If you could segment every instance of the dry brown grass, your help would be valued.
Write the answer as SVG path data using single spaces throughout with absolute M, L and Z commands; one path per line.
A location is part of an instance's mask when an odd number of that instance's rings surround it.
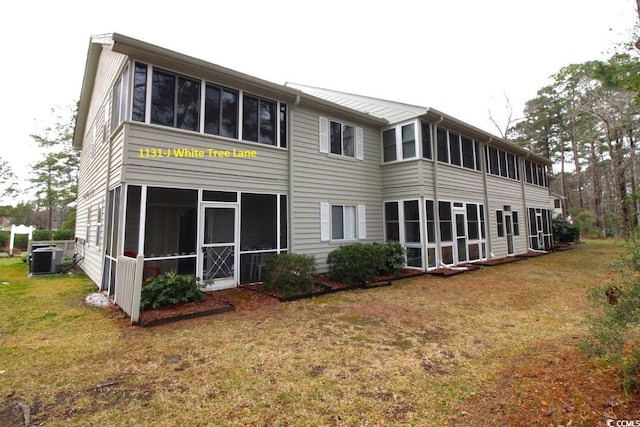
M 444 425 L 456 419 L 465 404 L 484 394 L 515 362 L 543 343 L 553 342 L 560 351 L 578 344 L 585 331 L 581 323 L 587 309 L 586 288 L 615 278 L 608 265 L 620 251 L 620 245 L 609 242 L 589 242 L 576 249 L 446 278 L 428 276 L 397 282 L 391 287 L 337 293 L 308 300 L 266 306 L 252 311 L 234 312 L 146 329 L 131 326 L 112 312 L 84 306 L 83 299 L 90 289 L 86 277 L 26 278 L 25 268 L 12 260 L 0 260 L 0 280 L 12 283 L 0 287 L 0 419 L 9 417 L 19 401 L 31 406 L 31 422 L 49 425 L 145 425 L 164 426 L 229 425 L 233 426 L 316 425 Z M 482 415 L 466 409 L 464 422 L 482 426 Z

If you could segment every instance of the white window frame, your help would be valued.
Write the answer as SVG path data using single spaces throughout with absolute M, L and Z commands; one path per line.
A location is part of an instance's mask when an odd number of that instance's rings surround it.
M 383 129 L 380 134 L 381 159 L 381 163 L 384 164 L 417 159 L 421 156 L 422 135 L 421 130 L 421 121 L 417 119 L 409 121 L 403 122 L 387 128 Z M 413 124 L 414 134 L 414 139 L 413 143 L 414 147 L 414 156 L 408 157 L 403 157 L 403 149 L 402 128 Z M 383 133 L 390 130 L 394 130 L 396 156 L 395 160 L 384 161 L 384 148 Z
M 331 118 L 319 116 L 319 152 L 336 158 L 340 158 L 349 160 L 353 159 L 358 160 L 364 160 L 364 131 L 362 127 L 355 126 L 355 125 Z M 343 127 L 348 126 L 353 128 L 354 141 L 353 144 L 354 155 L 350 156 L 331 152 L 331 123 L 338 123 Z M 344 149 L 344 142 L 341 137 L 341 153 Z
M 104 203 L 100 202 L 97 207 L 97 218 L 96 222 L 95 241 L 95 246 L 100 248 L 101 244 L 103 219 L 104 215 Z
M 339 242 L 365 240 L 366 238 L 366 205 L 362 204 L 358 205 L 335 203 L 328 203 L 322 202 L 320 205 L 320 241 L 334 241 Z M 344 222 L 346 217 L 344 209 L 346 207 L 350 207 L 354 208 L 353 213 L 354 217 L 353 224 L 354 238 L 345 238 L 339 239 L 333 238 L 333 226 L 332 213 L 334 207 L 343 207 L 343 223 L 342 225 L 343 237 L 345 233 L 345 224 Z

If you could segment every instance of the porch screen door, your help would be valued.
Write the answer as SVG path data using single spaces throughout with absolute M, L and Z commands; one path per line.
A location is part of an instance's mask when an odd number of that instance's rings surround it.
M 455 227 L 457 247 L 457 263 L 459 263 L 467 261 L 467 239 L 465 227 L 466 222 L 465 215 L 464 211 L 455 210 Z
M 202 211 L 202 235 L 200 249 L 200 272 L 202 280 L 207 282 L 207 289 L 220 289 L 236 286 L 236 262 L 237 252 L 236 247 L 237 225 L 237 210 L 235 206 L 203 206 Z

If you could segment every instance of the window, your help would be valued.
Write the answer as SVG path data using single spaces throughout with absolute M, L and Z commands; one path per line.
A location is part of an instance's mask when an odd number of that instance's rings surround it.
M 395 129 L 391 129 L 383 131 L 383 161 L 388 162 L 397 160 L 396 149 Z
M 528 160 L 525 160 L 525 176 L 526 182 L 532 184 L 544 187 L 548 187 L 548 184 L 546 174 L 546 166 L 537 164 Z
M 152 80 L 151 107 L 151 123 L 193 131 L 199 131 L 200 91 L 200 81 L 182 76 L 166 71 L 158 69 L 153 69 Z
M 449 242 L 453 241 L 452 215 L 451 212 L 451 202 L 446 202 L 440 201 L 438 203 L 440 226 L 440 237 L 442 242 Z
M 404 208 L 405 242 L 412 243 L 421 243 L 420 232 L 419 205 L 417 200 L 412 200 L 403 202 Z
M 560 199 L 554 199 L 554 208 L 556 209 L 560 209 L 561 207 L 561 203 Z
M 386 240 L 389 241 L 400 241 L 399 223 L 399 219 L 398 202 L 386 202 L 384 205 L 385 220 Z
M 450 163 L 454 165 L 461 166 L 461 154 L 460 139 L 460 135 L 449 131 L 449 143 Z
M 431 131 L 431 124 L 423 121 L 421 123 L 422 152 L 422 158 L 432 159 L 432 154 Z
M 116 82 L 113 91 L 112 111 L 111 118 L 112 118 L 111 129 L 113 131 L 126 119 L 127 97 L 129 86 L 129 68 L 127 64 Z
M 147 115 L 150 123 L 236 139 L 242 134 L 242 140 L 273 146 L 287 147 L 287 105 L 278 101 L 270 100 L 211 83 L 185 76 L 169 71 L 150 67 L 146 64 L 135 62 L 132 110 L 132 121 L 147 122 Z M 117 110 L 113 119 L 115 124 L 119 118 Z M 204 109 L 203 123 L 199 122 Z M 120 89 L 119 93 L 126 93 L 126 89 Z M 204 96 L 201 90 L 204 84 Z M 147 102 L 150 106 L 147 112 Z M 121 98 L 113 100 L 119 102 Z
M 97 208 L 97 209 L 96 232 L 95 237 L 96 246 L 100 246 L 101 242 L 102 221 L 103 211 L 103 207 L 102 203 L 100 203 Z
M 397 160 L 400 158 L 405 159 L 412 159 L 417 157 L 418 153 L 416 131 L 416 126 L 417 122 L 411 122 L 411 123 L 400 125 L 393 128 L 384 130 L 382 134 L 383 156 L 383 162 L 389 162 Z
M 494 147 L 487 147 L 487 158 L 488 168 L 487 168 L 489 173 L 495 175 L 500 175 L 499 167 L 498 154 L 498 150 Z
M 268 145 L 277 145 L 276 132 L 277 127 L 276 102 L 267 100 L 250 95 L 244 93 L 243 100 L 243 124 L 242 139 L 248 141 L 257 142 Z
M 498 237 L 504 237 L 504 224 L 503 211 L 501 210 L 497 210 L 496 213 L 497 229 L 497 233 Z
M 356 239 L 356 210 L 355 206 L 331 205 L 331 227 L 332 233 L 331 235 L 333 240 L 352 240 Z
M 280 107 L 280 147 L 285 148 L 287 147 L 287 105 L 281 102 Z
M 402 145 L 402 155 L 403 159 L 412 158 L 416 157 L 416 146 L 415 129 L 415 125 L 412 123 L 401 127 Z
M 487 170 L 490 174 L 504 177 L 516 180 L 520 179 L 518 167 L 519 165 L 518 157 L 514 154 L 505 152 L 494 147 L 487 147 L 487 163 L 488 167 Z
M 425 204 L 426 210 L 427 237 L 427 243 L 436 243 L 436 236 L 435 215 L 434 202 L 430 200 L 426 200 Z
M 465 168 L 474 169 L 476 168 L 475 161 L 474 147 L 474 143 L 472 139 L 463 136 L 461 140 L 462 150 L 462 164 Z
M 132 111 L 132 120 L 141 122 L 145 122 L 146 112 L 146 96 L 147 74 L 147 66 L 148 65 L 136 62 L 135 64 L 134 77 L 134 81 Z
M 92 218 L 91 217 L 92 213 L 91 208 L 92 207 L 87 208 L 87 214 L 85 238 L 86 243 L 88 246 L 90 242 L 91 222 Z
M 471 240 L 480 240 L 480 228 L 477 205 L 472 203 L 467 203 L 466 208 L 466 216 L 467 222 L 468 238 Z
M 354 127 L 352 126 L 333 121 L 330 121 L 330 147 L 331 153 L 350 157 L 354 157 L 354 141 L 355 143 Z
M 505 151 L 499 150 L 498 150 L 498 154 L 500 170 L 500 175 L 504 177 L 507 177 L 506 155 Z
M 447 132 L 445 129 L 438 127 L 437 130 L 437 153 L 438 161 L 446 163 L 449 163 L 449 155 L 447 137 Z
M 519 225 L 518 212 L 514 211 L 512 213 L 513 233 L 515 236 L 519 236 L 520 235 L 519 230 Z
M 237 138 L 238 134 L 238 100 L 239 96 L 237 91 L 230 89 L 221 87 L 207 83 L 205 90 L 205 103 L 204 132 L 208 134 L 222 136 L 232 138 Z

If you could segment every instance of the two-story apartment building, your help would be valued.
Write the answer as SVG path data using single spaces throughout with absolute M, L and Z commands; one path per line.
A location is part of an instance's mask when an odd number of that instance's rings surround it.
M 407 266 L 422 269 L 459 264 L 552 247 L 546 159 L 431 108 L 426 108 L 295 84 L 280 85 L 118 34 L 91 37 L 73 144 L 82 149 L 80 170 L 76 236 L 84 251 L 83 269 L 103 289 L 113 290 L 118 256 L 144 255 L 144 270 L 147 277 L 171 270 L 205 279 L 212 290 L 260 280 L 264 259 L 271 253 L 293 252 L 314 255 L 320 269 L 326 268 L 326 255 L 335 248 L 353 242 L 400 241 L 407 250 Z

